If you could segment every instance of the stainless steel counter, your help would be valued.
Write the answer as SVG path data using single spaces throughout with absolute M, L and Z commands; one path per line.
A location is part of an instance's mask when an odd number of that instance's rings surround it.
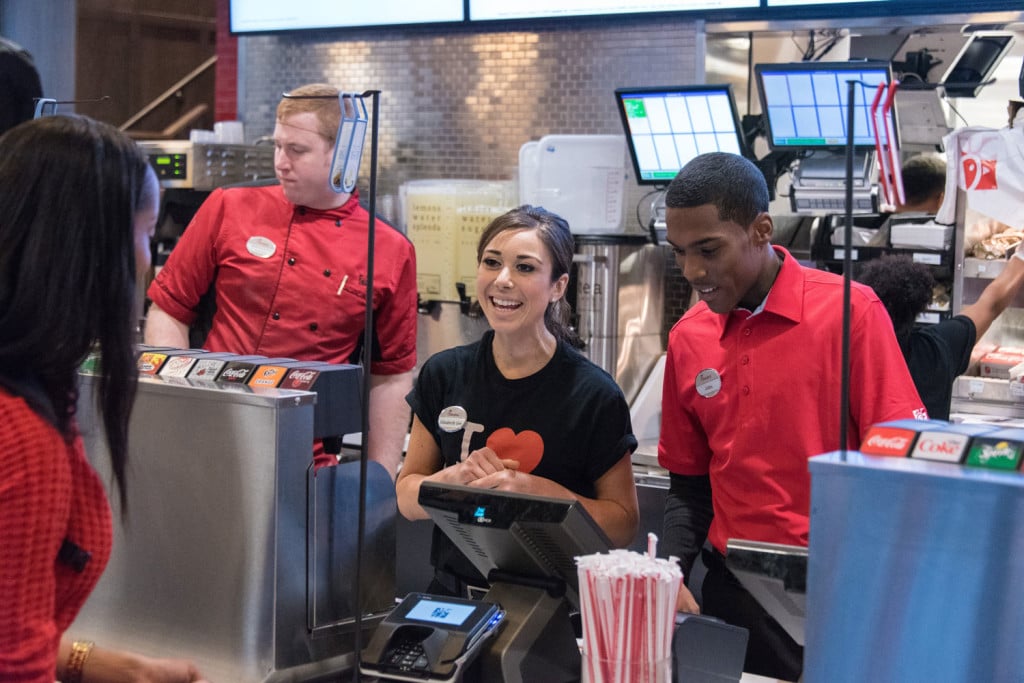
M 242 391 L 190 386 L 185 382 L 141 379 L 130 428 L 127 518 L 115 518 L 114 550 L 107 571 L 69 632 L 110 646 L 130 648 L 152 656 L 175 656 L 193 658 L 210 680 L 240 682 L 313 679 L 350 667 L 353 653 L 354 569 L 359 462 L 322 469 L 315 477 L 311 469 L 315 394 L 277 389 Z M 370 462 L 367 492 L 367 524 L 362 591 L 363 614 L 381 612 L 393 605 L 396 502 L 392 483 L 385 470 Z M 89 454 L 104 480 L 110 480 L 104 441 L 97 431 L 92 410 L 92 378 L 85 376 L 79 414 Z

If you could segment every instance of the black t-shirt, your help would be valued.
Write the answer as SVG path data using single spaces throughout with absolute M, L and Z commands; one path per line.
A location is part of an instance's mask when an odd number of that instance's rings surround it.
M 479 342 L 442 351 L 426 361 L 407 400 L 416 416 L 436 439 L 446 466 L 455 464 L 472 452 L 489 444 L 500 456 L 521 460 L 521 469 L 529 471 L 528 461 L 539 458 L 532 474 L 550 479 L 584 497 L 594 497 L 594 483 L 638 444 L 632 432 L 628 405 L 619 387 L 607 373 L 561 341 L 552 359 L 542 370 L 526 378 L 507 380 L 495 366 L 492 349 L 493 331 L 487 331 Z M 441 531 L 435 528 L 431 555 L 432 563 L 483 586 L 482 578 Z M 441 410 L 456 406 L 465 409 L 465 424 L 446 432 L 437 424 Z
M 952 388 L 955 378 L 965 372 L 969 364 L 971 352 L 976 341 L 976 329 L 972 320 L 966 316 L 958 315 L 948 320 L 914 330 L 910 338 L 910 347 L 906 357 L 909 371 L 931 419 L 949 419 Z

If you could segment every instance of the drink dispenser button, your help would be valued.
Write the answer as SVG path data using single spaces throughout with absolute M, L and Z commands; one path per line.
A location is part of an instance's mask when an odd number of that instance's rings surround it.
M 318 363 L 311 363 L 289 369 L 278 388 L 315 392 L 317 396 L 314 411 L 314 438 L 322 439 L 360 432 L 362 428 L 361 409 L 361 393 L 362 369 L 359 365 Z

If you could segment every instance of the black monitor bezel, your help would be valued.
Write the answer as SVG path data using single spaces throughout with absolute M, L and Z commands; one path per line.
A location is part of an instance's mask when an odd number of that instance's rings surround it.
M 625 137 L 633 169 L 635 181 L 638 185 L 660 187 L 668 186 L 672 179 L 651 179 L 643 178 L 624 101 L 631 95 L 648 95 L 660 93 L 686 95 L 691 95 L 703 93 L 727 96 L 734 126 L 739 153 L 744 156 L 748 156 L 741 120 L 739 116 L 732 84 L 723 83 L 697 84 L 651 87 L 624 87 L 615 89 L 616 105 Z
M 574 557 L 609 551 L 613 546 L 607 536 L 578 500 L 547 497 L 523 493 L 428 481 L 423 481 L 420 486 L 418 501 L 434 522 L 485 578 L 496 568 L 502 575 L 514 575 L 528 583 L 533 579 L 557 581 L 564 585 L 566 598 L 574 608 L 579 608 L 579 583 L 575 563 L 563 563 L 554 570 L 538 561 L 523 545 L 531 543 L 535 549 L 555 541 L 561 554 Z M 480 557 L 482 539 L 473 538 L 483 531 L 507 531 L 504 550 L 515 556 L 515 562 L 530 565 L 530 572 L 501 566 L 491 557 L 485 563 Z M 485 522 L 473 513 L 481 507 L 491 510 Z M 540 528 L 546 529 L 547 538 L 540 538 Z M 457 522 L 449 518 L 450 513 L 457 513 Z M 532 530 L 525 529 L 523 525 L 532 525 Z M 519 536 L 527 536 L 520 542 Z
M 999 31 L 980 31 L 972 34 L 962 47 L 942 79 L 943 92 L 946 97 L 963 98 L 973 98 L 978 96 L 984 86 L 988 84 L 989 80 L 1002 60 L 1011 50 L 1015 42 L 1014 33 Z M 994 51 L 981 51 L 980 46 L 994 45 Z M 975 74 L 977 77 L 964 77 Z
M 886 72 L 888 84 L 893 81 L 893 72 L 891 62 L 883 60 L 851 60 L 849 61 L 826 61 L 775 63 L 759 63 L 754 65 L 754 72 L 764 124 L 766 141 L 771 151 L 829 151 L 838 152 L 846 149 L 846 141 L 826 144 L 793 144 L 776 142 L 773 132 L 771 118 L 768 114 L 768 104 L 763 81 L 764 72 L 776 73 L 780 72 L 799 73 L 806 72 L 835 73 L 872 71 L 877 70 Z M 875 149 L 874 140 L 870 142 L 854 142 L 854 150 L 866 151 Z M 865 102 L 870 105 L 875 95 L 874 87 L 864 86 L 861 91 L 865 98 Z M 895 107 L 890 112 L 893 134 L 898 135 L 898 125 Z M 873 121 L 869 120 L 869 124 L 873 126 Z
M 872 18 L 903 17 L 924 14 L 940 15 L 1019 10 L 1019 0 L 887 0 L 835 0 L 826 3 L 818 2 L 772 5 L 769 0 L 762 0 L 754 7 L 712 9 L 708 8 L 647 11 L 611 12 L 552 14 L 541 17 L 488 19 L 472 18 L 468 0 L 464 1 L 461 21 L 455 19 L 438 22 L 383 21 L 379 24 L 350 24 L 340 20 L 336 23 L 298 27 L 274 24 L 259 29 L 235 28 L 232 20 L 234 1 L 228 7 L 228 32 L 235 37 L 281 34 L 308 33 L 320 31 L 342 34 L 398 29 L 404 32 L 447 30 L 457 30 L 463 28 L 492 30 L 495 26 L 510 30 L 535 30 L 538 26 L 555 27 L 570 25 L 597 25 L 601 23 L 640 20 L 673 20 L 680 17 L 698 19 L 710 22 L 728 22 L 817 21 L 833 19 L 839 16 L 846 18 Z
M 337 21 L 327 21 L 308 24 L 290 25 L 285 22 L 280 22 L 257 28 L 247 28 L 236 26 L 236 6 L 244 0 L 230 0 L 228 4 L 228 34 L 236 37 L 280 34 L 295 34 L 339 30 L 343 31 L 376 30 L 391 28 L 415 28 L 420 27 L 442 29 L 446 27 L 465 25 L 467 21 L 465 0 L 463 0 L 461 16 L 457 18 L 438 20 L 401 20 L 382 15 L 379 22 L 347 23 L 340 14 Z

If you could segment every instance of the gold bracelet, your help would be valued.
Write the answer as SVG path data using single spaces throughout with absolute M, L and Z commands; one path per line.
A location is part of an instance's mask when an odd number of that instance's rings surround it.
M 83 668 L 95 644 L 91 641 L 74 641 L 71 652 L 68 658 L 66 671 L 62 683 L 81 683 Z

